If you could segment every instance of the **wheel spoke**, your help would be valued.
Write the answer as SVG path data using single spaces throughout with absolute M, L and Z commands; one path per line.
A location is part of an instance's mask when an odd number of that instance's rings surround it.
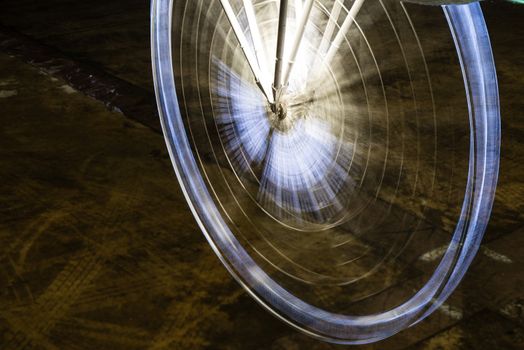
M 285 46 L 285 42 L 287 22 L 287 16 L 288 0 L 280 0 L 279 17 L 277 39 L 276 58 L 274 75 L 273 88 L 273 96 L 276 105 L 279 99 L 282 87 L 282 74 L 283 58 Z
M 252 1 L 250 0 L 243 0 L 244 7 L 246 12 L 249 28 L 253 42 L 255 53 L 256 58 L 261 72 L 261 82 L 266 90 L 266 91 L 270 91 L 271 86 L 267 78 L 268 76 L 269 70 L 266 59 L 266 54 L 262 40 Z
M 346 35 L 354 21 L 355 17 L 357 16 L 365 0 L 355 0 L 347 16 L 330 46 L 323 60 L 324 65 L 329 65 L 335 56 Z
M 256 54 L 250 50 L 249 42 L 243 32 L 240 24 L 231 5 L 228 0 L 219 0 L 222 6 L 235 35 L 238 41 L 247 60 L 256 82 L 269 102 L 272 103 L 273 99 L 271 92 L 268 88 L 269 84 L 265 81 L 265 77 L 263 73 L 260 68 L 257 58 Z
M 304 6 L 300 17 L 300 21 L 298 22 L 296 32 L 291 46 L 291 50 L 289 54 L 288 60 L 288 64 L 284 75 L 283 82 L 283 87 L 287 86 L 289 78 L 295 62 L 296 56 L 300 47 L 307 23 L 313 6 L 314 0 L 307 0 Z
M 326 54 L 337 23 L 338 18 L 340 15 L 342 8 L 342 4 L 341 0 L 336 0 L 333 5 L 323 36 L 318 50 L 318 54 L 316 58 L 315 63 L 312 67 L 317 67 L 321 62 L 321 58 Z

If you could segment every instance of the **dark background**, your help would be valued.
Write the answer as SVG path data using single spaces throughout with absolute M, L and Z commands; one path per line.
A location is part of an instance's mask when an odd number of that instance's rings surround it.
M 272 317 L 247 296 L 220 264 L 197 227 L 180 192 L 159 130 L 151 78 L 149 32 L 149 2 L 141 0 L 82 0 L 4 0 L 0 2 L 0 228 L 0 349 L 323 349 L 336 348 L 301 335 Z M 524 103 L 522 98 L 524 78 L 524 7 L 507 2 L 484 2 L 483 7 L 490 32 L 499 76 L 502 110 L 502 158 L 499 183 L 493 216 L 482 248 L 461 286 L 440 310 L 420 324 L 370 348 L 383 349 L 524 349 L 524 228 L 522 214 L 524 207 Z

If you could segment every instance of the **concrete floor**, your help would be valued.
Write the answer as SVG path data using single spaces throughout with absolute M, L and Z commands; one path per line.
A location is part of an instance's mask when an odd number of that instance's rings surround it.
M 118 113 L 134 101 L 98 99 L 70 77 L 68 71 L 47 65 L 45 60 L 31 60 L 30 50 L 14 52 L 5 44 L 10 37 L 24 34 L 33 44 L 47 47 L 49 56 L 55 54 L 87 70 L 112 76 L 103 80 L 134 86 L 135 101 L 143 91 L 142 106 L 152 106 L 149 54 L 149 4 L 139 0 L 98 1 L 55 0 L 38 3 L 28 0 L 5 0 L 0 13 L 0 112 L 4 122 L 0 129 L 0 311 L 0 349 L 328 349 L 341 347 L 320 343 L 290 329 L 261 309 L 230 277 L 214 255 L 194 221 L 181 194 L 160 134 L 155 131 L 154 109 Z M 485 3 L 485 11 L 492 38 L 501 86 L 503 137 L 501 175 L 494 211 L 482 250 L 458 290 L 442 309 L 420 324 L 384 342 L 363 348 L 388 349 L 524 349 L 524 219 L 524 183 L 524 103 L 521 98 L 524 75 L 523 25 L 524 7 L 507 3 Z

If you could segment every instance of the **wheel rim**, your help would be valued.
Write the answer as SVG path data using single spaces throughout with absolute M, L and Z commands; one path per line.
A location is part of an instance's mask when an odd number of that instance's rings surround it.
M 460 216 L 452 235 L 451 241 L 438 265 L 425 285 L 410 298 L 394 308 L 370 315 L 352 316 L 324 310 L 308 303 L 289 292 L 263 270 L 234 235 L 209 191 L 193 152 L 182 117 L 174 78 L 172 49 L 171 45 L 173 2 L 169 0 L 155 0 L 152 5 L 152 48 L 155 85 L 163 130 L 174 167 L 185 196 L 200 227 L 217 255 L 236 280 L 263 306 L 278 317 L 307 334 L 334 342 L 358 344 L 380 340 L 398 332 L 423 319 L 440 306 L 457 286 L 478 250 L 491 211 L 498 172 L 500 125 L 497 84 L 492 54 L 486 28 L 479 4 L 443 7 L 456 46 L 465 84 L 468 103 L 471 130 L 469 144 L 470 152 L 467 182 Z

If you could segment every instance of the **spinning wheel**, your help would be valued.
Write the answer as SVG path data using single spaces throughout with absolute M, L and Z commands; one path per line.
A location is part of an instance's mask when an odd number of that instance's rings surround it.
M 152 40 L 155 85 L 163 129 L 175 171 L 194 216 L 221 261 L 244 288 L 271 313 L 308 334 L 336 343 L 367 343 L 386 338 L 425 318 L 439 307 L 459 283 L 477 251 L 490 215 L 498 172 L 499 150 L 499 118 L 497 80 L 488 36 L 479 4 L 436 7 L 408 4 L 392 0 L 319 1 L 249 0 L 154 0 L 152 7 Z

